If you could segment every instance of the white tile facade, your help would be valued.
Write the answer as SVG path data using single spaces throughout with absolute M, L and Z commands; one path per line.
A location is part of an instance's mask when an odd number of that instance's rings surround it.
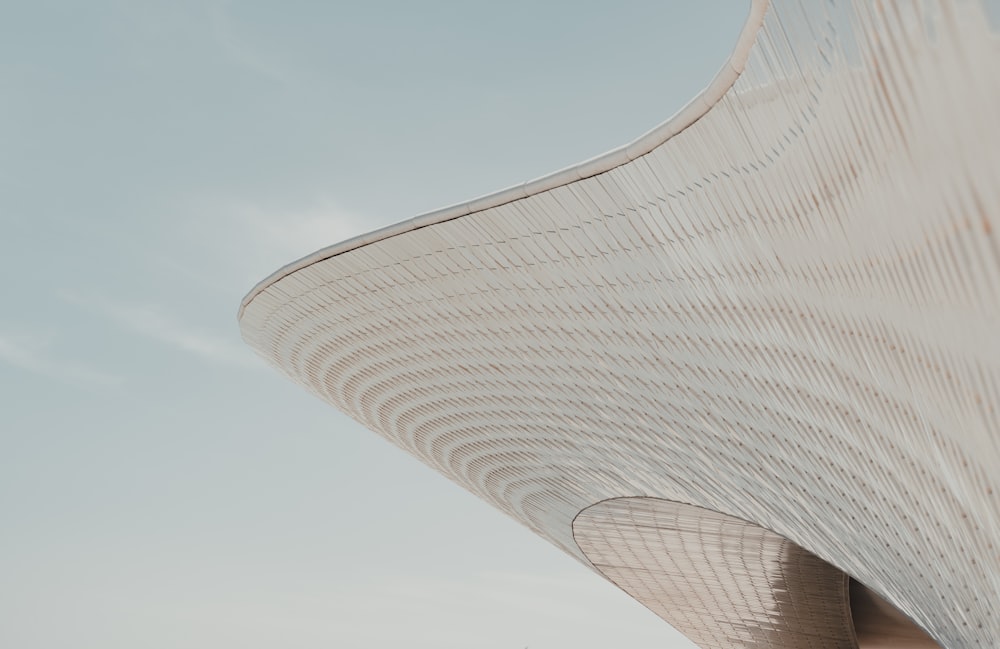
M 604 159 L 498 196 L 482 198 L 312 255 L 265 280 L 245 301 L 240 321 L 246 341 L 289 377 L 585 562 L 573 534 L 574 517 L 607 498 L 648 497 L 689 504 L 750 522 L 794 543 L 872 588 L 925 628 L 947 649 L 996 647 L 1000 638 L 1000 116 L 1000 42 L 977 2 L 756 1 L 741 44 L 720 77 L 684 115 Z

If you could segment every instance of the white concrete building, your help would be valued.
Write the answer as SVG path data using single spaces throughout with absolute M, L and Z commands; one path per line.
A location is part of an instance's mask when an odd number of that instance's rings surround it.
M 318 251 L 265 279 L 244 299 L 239 318 L 246 342 L 293 380 L 513 517 L 616 583 L 703 647 L 900 647 L 993 648 L 1000 643 L 1000 105 L 1000 39 L 978 2 L 755 1 L 732 57 L 702 94 L 669 121 L 624 147 L 570 169 Z

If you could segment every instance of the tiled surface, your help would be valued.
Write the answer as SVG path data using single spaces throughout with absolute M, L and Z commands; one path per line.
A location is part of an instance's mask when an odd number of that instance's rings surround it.
M 931 632 L 947 649 L 996 647 L 1000 638 L 1000 314 L 1000 72 L 1000 44 L 975 2 L 857 2 L 801 0 L 772 2 L 741 77 L 705 116 L 649 153 L 603 173 L 491 208 L 350 247 L 273 280 L 249 301 L 240 321 L 246 341 L 288 376 L 580 559 L 571 524 L 578 512 L 605 499 L 641 495 L 697 505 L 774 531 L 871 587 Z
M 779 535 L 738 519 L 689 505 L 650 498 L 622 498 L 599 502 L 580 513 L 573 523 L 574 536 L 583 553 L 599 572 L 673 625 L 701 648 L 751 647 L 763 649 L 857 649 L 849 605 L 847 576 Z

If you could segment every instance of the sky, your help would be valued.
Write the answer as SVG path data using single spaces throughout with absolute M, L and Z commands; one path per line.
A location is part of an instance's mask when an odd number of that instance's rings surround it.
M 385 1 L 0 0 L 0 388 L 0 645 L 20 649 L 286 647 L 552 649 L 691 647 L 674 630 L 606 581 L 513 521 L 289 382 L 254 356 L 240 338 L 235 314 L 241 298 L 256 282 L 287 262 L 343 239 L 553 171 L 627 142 L 667 118 L 706 85 L 732 49 L 750 3 L 739 0 L 576 2 Z

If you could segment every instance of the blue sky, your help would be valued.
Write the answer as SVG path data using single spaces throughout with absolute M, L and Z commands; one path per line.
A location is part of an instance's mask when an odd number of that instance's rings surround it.
M 666 118 L 703 87 L 730 52 L 748 2 L 295 2 L 41 0 L 0 4 L 0 298 L 0 644 L 12 647 L 150 647 L 567 648 L 687 646 L 655 616 L 539 538 L 293 385 L 258 360 L 239 338 L 235 315 L 240 299 L 255 282 L 289 261 L 338 240 L 549 172 L 626 142 Z

